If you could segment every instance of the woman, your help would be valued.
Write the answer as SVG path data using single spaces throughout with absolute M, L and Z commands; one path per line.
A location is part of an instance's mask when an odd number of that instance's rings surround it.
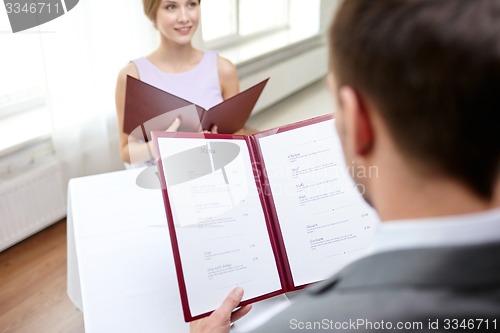
M 204 52 L 193 47 L 192 39 L 198 27 L 200 18 L 200 0 L 143 0 L 144 11 L 160 34 L 160 45 L 155 51 L 145 57 L 137 59 L 131 62 L 120 71 L 116 89 L 116 102 L 118 122 L 120 133 L 120 156 L 127 166 L 148 164 L 151 160 L 149 143 L 130 140 L 127 134 L 123 132 L 124 104 L 125 100 L 126 78 L 129 75 L 201 106 L 207 109 L 231 97 L 239 92 L 239 82 L 235 66 L 228 60 L 218 56 L 217 53 L 208 51 Z M 177 119 L 165 130 L 170 131 L 176 131 L 181 121 Z

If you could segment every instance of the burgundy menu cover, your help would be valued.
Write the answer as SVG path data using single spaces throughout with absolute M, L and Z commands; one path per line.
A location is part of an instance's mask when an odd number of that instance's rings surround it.
M 358 194 L 353 194 L 347 175 L 338 173 L 345 167 L 331 115 L 326 115 L 250 135 L 234 135 L 153 131 L 153 138 L 161 185 L 184 317 L 187 322 L 209 315 L 235 286 L 240 286 L 246 291 L 241 306 L 301 288 L 325 278 L 348 262 L 362 255 L 364 249 L 370 244 L 375 215 Z
M 210 130 L 213 125 L 217 125 L 219 133 L 231 134 L 243 128 L 263 90 L 267 83 L 269 78 L 218 104 L 207 110 L 191 102 L 155 87 L 132 77 L 127 75 L 124 120 L 123 131 L 128 134 L 137 135 L 143 140 L 141 126 L 145 127 L 144 131 L 147 136 L 147 142 L 151 139 L 150 134 L 151 130 L 165 130 L 178 116 L 181 120 L 179 131 L 188 132 L 198 132 L 202 130 Z

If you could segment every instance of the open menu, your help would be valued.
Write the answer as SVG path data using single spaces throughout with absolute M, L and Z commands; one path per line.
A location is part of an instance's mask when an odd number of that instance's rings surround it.
M 205 316 L 218 307 L 229 292 L 238 285 L 245 289 L 243 305 L 301 288 L 307 285 L 324 279 L 355 259 L 365 254 L 372 240 L 375 225 L 378 221 L 376 214 L 364 201 L 357 191 L 347 172 L 332 116 L 322 116 L 313 119 L 250 135 L 234 135 L 191 133 L 153 132 L 159 172 L 185 320 L 190 321 Z
M 243 128 L 269 79 L 264 80 L 259 83 L 220 103 L 207 110 L 191 102 L 127 75 L 123 132 L 148 142 L 151 138 L 150 134 L 152 130 L 158 130 L 165 131 L 178 116 L 182 123 L 177 131 L 188 132 L 198 132 L 211 129 L 216 124 L 218 133 L 225 133 L 232 134 Z

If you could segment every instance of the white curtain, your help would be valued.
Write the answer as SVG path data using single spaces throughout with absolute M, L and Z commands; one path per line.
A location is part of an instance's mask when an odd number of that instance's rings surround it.
M 159 38 L 158 33 L 144 13 L 141 0 L 80 0 L 76 7 L 58 18 L 35 28 L 15 34 L 4 31 L 0 40 L 12 41 L 26 42 L 28 36 L 38 35 L 40 38 L 31 38 L 34 52 L 27 52 L 28 48 L 20 50 L 10 47 L 2 51 L 0 56 L 3 64 L 20 85 L 29 85 L 29 78 L 45 77 L 45 91 L 47 96 L 52 127 L 51 137 L 57 158 L 63 168 L 65 182 L 71 178 L 122 169 L 124 165 L 119 158 L 118 139 L 115 105 L 115 90 L 118 73 L 130 60 L 149 54 L 158 46 Z M 200 29 L 193 42 L 198 48 L 203 45 Z M 21 73 L 26 62 L 30 63 L 32 73 Z M 6 13 L 2 13 L 2 28 L 7 28 L 8 22 Z M 1 88 L 12 82 L 12 78 L 3 76 Z M 41 56 L 38 50 L 38 41 L 41 47 Z
M 41 43 L 46 76 L 46 84 L 53 127 L 53 141 L 57 157 L 62 164 L 66 179 L 86 175 L 116 170 L 123 168 L 118 152 L 118 137 L 114 96 L 117 76 L 120 69 L 133 59 L 147 54 L 157 46 L 157 34 L 148 19 L 144 16 L 141 0 L 81 0 L 75 8 L 63 16 L 41 26 Z

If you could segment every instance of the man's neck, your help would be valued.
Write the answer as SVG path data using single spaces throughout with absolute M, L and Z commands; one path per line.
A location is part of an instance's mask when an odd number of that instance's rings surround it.
M 493 198 L 489 199 L 482 198 L 461 183 L 444 175 L 437 173 L 432 174 L 428 172 L 424 174 L 418 172 L 413 168 L 403 164 L 402 160 L 380 161 L 385 164 L 378 169 L 387 170 L 386 174 L 380 174 L 378 178 L 371 180 L 370 198 L 382 221 L 398 220 L 466 214 L 475 213 L 500 207 L 500 178 L 497 182 L 494 193 Z M 389 163 L 392 167 L 388 168 Z
M 500 199 L 497 194 L 493 199 L 489 200 L 480 197 L 459 182 L 443 177 L 428 177 L 424 182 L 420 179 L 410 178 L 406 177 L 406 181 L 389 181 L 384 184 L 380 184 L 379 188 L 375 188 L 372 195 L 373 199 L 373 203 L 382 221 L 414 219 L 418 218 L 435 217 L 454 215 L 459 215 L 484 211 L 496 208 L 500 208 Z

